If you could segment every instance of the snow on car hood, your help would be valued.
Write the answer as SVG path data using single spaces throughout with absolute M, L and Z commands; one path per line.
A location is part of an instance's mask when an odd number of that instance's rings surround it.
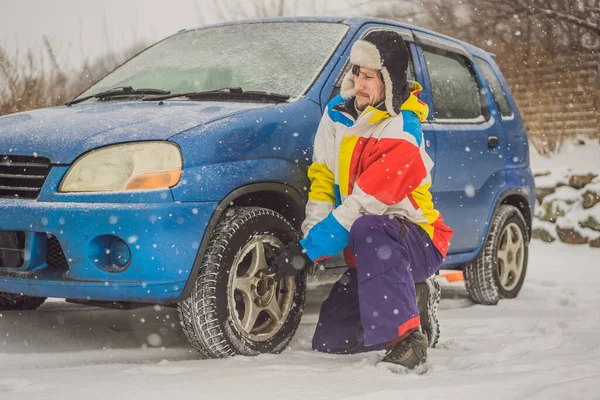
M 147 140 L 164 140 L 191 128 L 238 113 L 267 106 L 259 103 L 165 101 L 163 106 L 153 102 L 93 102 L 74 105 L 70 107 L 62 106 L 42 109 L 0 117 L 0 154 L 17 155 L 33 155 L 49 158 L 53 164 L 70 164 L 81 154 L 95 148 L 117 143 Z

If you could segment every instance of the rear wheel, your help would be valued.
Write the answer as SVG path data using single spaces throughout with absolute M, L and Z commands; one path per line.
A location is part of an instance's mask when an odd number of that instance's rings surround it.
M 473 261 L 465 265 L 464 272 L 466 288 L 470 296 L 477 304 L 496 305 L 500 298 L 516 298 L 523 284 L 526 274 L 528 258 L 528 233 L 525 220 L 520 212 L 516 207 L 508 205 L 501 205 L 494 215 L 483 247 L 478 257 Z
M 47 297 L 38 297 L 28 296 L 20 294 L 13 294 L 2 292 L 0 292 L 0 310 L 4 311 L 13 310 L 34 310 L 40 307 L 45 301 Z
M 287 277 L 275 282 L 272 274 L 268 274 L 268 265 L 288 242 L 296 238 L 294 229 L 283 216 L 271 210 L 257 207 L 240 207 L 230 209 L 215 230 L 205 253 L 199 276 L 196 281 L 190 297 L 178 305 L 180 321 L 184 331 L 191 343 L 206 358 L 219 358 L 237 355 L 256 355 L 262 353 L 277 353 L 283 351 L 293 336 L 300 322 L 306 293 L 306 276 L 304 272 L 295 277 Z

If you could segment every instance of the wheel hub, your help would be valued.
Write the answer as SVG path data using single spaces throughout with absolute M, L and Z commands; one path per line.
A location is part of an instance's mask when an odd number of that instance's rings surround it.
M 269 256 L 273 253 L 272 249 L 280 249 L 284 247 L 283 243 L 276 237 L 268 235 L 261 235 L 251 238 L 247 244 L 243 246 L 234 260 L 230 273 L 230 281 L 228 289 L 229 307 L 234 325 L 247 338 L 254 341 L 264 341 L 273 337 L 282 328 L 287 317 L 293 306 L 293 298 L 295 291 L 295 279 L 291 277 L 284 278 L 279 283 L 273 279 L 273 275 L 268 275 Z
M 520 280 L 523 273 L 525 239 L 519 227 L 514 223 L 509 223 L 502 232 L 498 249 L 498 273 L 500 284 L 505 290 L 509 291 L 515 288 Z
M 251 293 L 254 301 L 256 305 L 263 306 L 267 306 L 270 302 L 274 300 L 276 294 L 275 287 L 275 282 L 272 277 L 268 277 L 264 275 L 263 271 L 260 271 L 259 276 L 255 277 L 253 281 Z

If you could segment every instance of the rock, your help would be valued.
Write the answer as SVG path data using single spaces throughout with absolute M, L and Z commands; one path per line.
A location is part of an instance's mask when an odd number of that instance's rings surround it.
M 588 238 L 580 234 L 576 229 L 572 228 L 565 228 L 557 227 L 557 233 L 561 241 L 568 244 L 588 244 Z
M 537 205 L 534 210 L 534 218 L 537 220 L 544 221 L 548 221 L 548 219 L 546 213 L 545 208 L 540 205 Z
M 554 187 L 545 188 L 543 187 L 537 187 L 536 190 L 536 198 L 541 204 L 543 200 L 546 196 L 547 196 L 554 193 L 557 189 Z
M 554 242 L 557 238 L 556 229 L 556 225 L 552 223 L 542 221 L 537 218 L 533 220 L 532 227 L 532 237 L 536 239 L 541 240 L 545 242 Z
M 582 197 L 583 201 L 582 204 L 584 209 L 588 209 L 593 207 L 597 204 L 600 203 L 600 193 L 591 190 L 587 190 L 583 193 Z M 536 197 L 537 195 L 537 189 L 536 191 Z
M 564 201 L 554 199 L 556 200 L 543 202 L 539 212 L 536 212 L 536 216 L 542 221 L 555 222 L 559 217 L 563 217 L 569 212 L 573 205 Z
M 595 216 L 589 215 L 586 217 L 588 218 L 578 222 L 581 227 L 591 229 L 600 232 L 600 222 L 596 220 Z
M 537 210 L 535 214 L 540 220 L 552 222 L 556 221 L 558 218 L 566 215 L 581 202 L 581 193 L 577 190 L 569 186 L 558 187 L 555 192 L 545 197 L 542 202 L 541 207 Z
M 570 176 L 572 175 L 568 172 L 560 172 L 556 171 L 549 174 L 542 173 L 538 173 L 535 180 L 536 187 L 541 188 L 551 188 L 564 186 L 568 186 Z
M 568 244 L 583 244 L 600 239 L 600 232 L 587 228 L 581 226 L 579 221 L 581 218 L 581 214 L 580 214 L 578 219 L 573 219 L 577 216 L 574 214 L 569 217 L 562 217 L 557 220 L 556 223 L 557 234 L 560 240 Z M 582 213 L 582 215 L 588 216 L 593 213 L 586 211 Z
M 544 199 L 543 203 L 552 201 L 556 200 L 560 200 L 564 201 L 569 204 L 573 204 L 581 201 L 581 193 L 580 191 L 569 186 L 563 186 L 561 187 L 557 187 L 555 192 L 553 194 L 549 195 Z
M 600 237 L 594 240 L 591 240 L 589 243 L 590 246 L 596 248 L 600 248 Z
M 532 230 L 532 238 L 541 240 L 545 242 L 554 242 L 556 239 L 556 237 L 552 235 L 549 231 L 542 227 L 537 227 Z
M 576 189 L 580 189 L 587 185 L 591 183 L 592 181 L 597 175 L 590 173 L 586 174 L 588 175 L 572 175 L 569 180 L 569 186 L 570 186 Z

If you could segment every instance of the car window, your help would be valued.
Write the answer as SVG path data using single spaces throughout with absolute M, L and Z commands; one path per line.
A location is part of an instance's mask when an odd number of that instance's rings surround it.
M 501 115 L 504 117 L 512 117 L 512 110 L 510 106 L 506 97 L 506 94 L 503 89 L 498 78 L 491 67 L 488 62 L 484 60 L 479 58 L 475 58 L 477 64 L 484 76 L 491 90 Z
M 292 97 L 301 96 L 319 74 L 349 29 L 347 25 L 336 23 L 308 22 L 279 22 L 275 23 L 252 23 L 220 26 L 184 32 L 173 36 L 151 47 L 115 70 L 85 92 L 80 97 L 98 93 L 115 87 L 130 86 L 134 88 L 153 88 L 167 90 L 173 93 L 206 91 L 223 88 L 240 87 L 246 91 L 260 91 L 288 95 Z
M 347 61 L 341 73 L 338 77 L 335 84 L 331 97 L 332 98 L 336 96 L 340 93 L 341 87 L 342 82 L 344 77 L 351 68 L 349 61 Z M 407 41 L 407 46 L 409 46 L 409 58 L 410 56 L 409 63 L 407 73 L 407 80 L 412 81 L 416 80 L 411 52 L 410 51 L 410 45 Z
M 428 46 L 422 46 L 430 81 L 432 94 L 434 113 L 434 120 L 441 122 L 451 122 L 455 120 L 474 122 L 484 122 L 488 116 L 487 108 L 483 108 L 482 95 L 474 73 L 467 58 L 456 53 Z

